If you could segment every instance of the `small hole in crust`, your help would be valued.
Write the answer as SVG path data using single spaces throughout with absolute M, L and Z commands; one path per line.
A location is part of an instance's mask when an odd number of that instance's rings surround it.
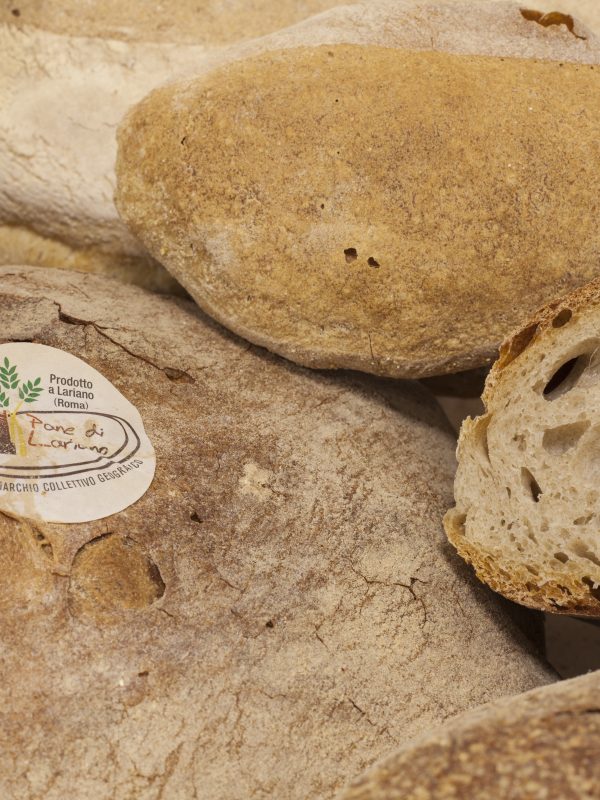
M 529 491 L 534 502 L 539 502 L 542 491 L 537 481 L 531 472 L 527 468 L 523 467 L 521 470 L 521 477 L 524 488 Z
M 473 433 L 475 441 L 488 463 L 490 462 L 488 435 L 488 430 L 492 417 L 492 416 L 488 414 L 479 418 L 476 422 L 473 428 Z
M 595 384 L 600 376 L 600 360 L 599 355 L 600 343 L 596 338 L 581 344 L 579 351 L 571 357 L 565 360 L 557 366 L 543 389 L 543 395 L 547 401 L 552 401 L 564 395 L 576 387 L 580 388 Z
M 572 375 L 578 360 L 577 358 L 572 358 L 561 365 L 555 372 L 547 383 L 543 391 L 544 396 L 548 399 L 553 399 L 553 396 L 566 393 L 575 383 L 568 380 Z
M 554 554 L 554 558 L 560 562 L 565 563 L 569 561 L 569 556 L 563 552 L 558 552 Z
M 11 14 L 16 17 L 20 17 L 20 11 L 18 8 L 14 8 L 11 10 Z
M 590 561 L 596 565 L 596 566 L 600 566 L 600 560 L 593 551 L 590 550 L 585 543 L 581 541 L 578 541 L 573 544 L 572 548 L 574 553 L 580 557 Z
M 344 250 L 345 259 L 347 263 L 352 263 L 357 259 L 358 255 L 356 248 L 351 247 Z
M 526 440 L 524 434 L 515 434 L 513 437 L 513 441 L 517 443 L 517 448 L 518 446 L 519 451 L 524 451 L 526 448 Z
M 600 585 L 589 577 L 583 577 L 582 580 L 583 584 L 585 584 L 589 591 L 589 592 L 595 599 L 600 601 Z
M 582 436 L 590 426 L 590 421 L 584 421 L 564 425 L 549 429 L 544 432 L 542 443 L 543 448 L 550 453 L 558 456 L 563 454 L 577 445 Z
M 380 266 L 379 262 L 374 258 L 373 257 L 369 257 L 367 262 L 369 266 L 376 268 L 379 268 Z
M 572 312 L 569 308 L 565 308 L 556 315 L 552 321 L 552 325 L 554 328 L 558 328 L 562 327 L 570 321 L 572 317 Z

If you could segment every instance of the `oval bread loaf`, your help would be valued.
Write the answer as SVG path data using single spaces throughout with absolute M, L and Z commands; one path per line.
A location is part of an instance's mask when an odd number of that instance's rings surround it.
M 168 299 L 100 277 L 26 267 L 0 269 L 0 318 L 3 340 L 34 341 L 71 352 L 101 372 L 138 408 L 157 457 L 157 472 L 148 492 L 127 510 L 96 522 L 63 526 L 0 515 L 0 610 L 1 781 L 3 799 L 151 800 L 200 796 L 205 800 L 244 800 L 249 797 L 328 798 L 353 774 L 427 726 L 491 698 L 529 689 L 553 679 L 494 595 L 471 578 L 444 538 L 439 520 L 451 497 L 454 439 L 433 398 L 419 385 L 307 372 L 237 340 L 200 315 L 193 303 Z
M 116 128 L 126 110 L 153 88 L 168 80 L 193 73 L 204 59 L 211 58 L 225 43 L 263 34 L 333 5 L 335 0 L 236 0 L 225 5 L 209 0 L 181 0 L 177 3 L 110 0 L 95 3 L 88 0 L 24 0 L 20 2 L 1 0 L 0 5 L 0 209 L 0 264 L 25 263 L 103 273 L 165 292 L 182 292 L 177 283 L 126 230 L 114 208 Z
M 260 42 L 261 54 L 231 51 L 232 63 L 204 69 L 199 77 L 155 90 L 129 113 L 119 132 L 117 206 L 126 223 L 207 312 L 234 331 L 297 362 L 314 367 L 348 367 L 388 376 L 419 377 L 477 367 L 492 357 L 506 332 L 543 302 L 597 274 L 600 233 L 590 209 L 600 202 L 600 45 L 591 33 L 577 25 L 538 25 L 513 4 L 400 4 L 341 7 Z
M 494 703 L 467 714 L 428 734 L 381 763 L 341 795 L 340 800 L 457 800 L 462 797 L 484 800 L 596 800 L 600 783 L 600 715 L 598 705 L 600 673 L 595 673 Z
M 455 484 L 456 507 L 448 513 L 445 520 L 447 535 L 462 556 L 474 566 L 479 577 L 511 600 L 550 611 L 600 616 L 600 540 L 598 534 L 600 503 L 598 484 L 600 464 L 600 360 L 600 281 L 595 281 L 543 309 L 503 344 L 499 360 L 490 371 L 483 397 L 486 413 L 463 423 L 458 450 L 459 464 Z

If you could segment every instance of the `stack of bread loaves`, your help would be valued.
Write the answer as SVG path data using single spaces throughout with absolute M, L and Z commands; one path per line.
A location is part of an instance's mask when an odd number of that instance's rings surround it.
M 15 0 L 0 7 L 0 371 L 0 699 L 0 796 L 9 800 L 232 800 L 526 798 L 593 797 L 595 748 L 580 743 L 597 734 L 589 698 L 598 676 L 561 688 L 548 685 L 558 677 L 539 652 L 539 616 L 522 606 L 598 615 L 599 562 L 594 551 L 596 430 L 593 406 L 600 288 L 578 288 L 600 275 L 600 233 L 593 212 L 600 204 L 600 40 L 562 4 L 555 14 L 494 0 L 379 0 L 344 6 L 328 0 L 154 2 L 105 0 Z M 432 394 L 417 378 L 467 394 L 482 381 L 502 339 L 544 302 L 551 306 L 506 343 L 486 387 L 487 415 L 463 428 L 453 511 L 456 436 Z M 548 764 L 561 717 L 561 778 L 554 796 Z M 521 605 L 513 605 L 477 581 L 461 556 L 475 565 L 480 578 Z

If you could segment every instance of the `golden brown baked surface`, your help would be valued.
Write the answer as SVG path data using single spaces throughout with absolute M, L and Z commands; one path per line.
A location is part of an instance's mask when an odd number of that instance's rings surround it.
M 340 800 L 457 800 L 464 798 L 484 800 L 596 800 L 600 781 L 600 710 L 598 706 L 600 674 L 598 672 L 538 690 L 467 713 L 436 731 L 426 735 L 381 763 L 340 796 Z
M 157 474 L 147 494 L 123 512 L 97 522 L 73 525 L 37 524 L 0 515 L 0 638 L 2 642 L 0 754 L 3 799 L 154 800 L 158 797 L 202 797 L 208 800 L 270 796 L 281 800 L 332 796 L 349 777 L 427 726 L 488 699 L 532 688 L 552 679 L 552 673 L 538 661 L 496 597 L 474 580 L 446 543 L 439 519 L 450 501 L 455 441 L 432 397 L 418 385 L 304 371 L 232 337 L 201 315 L 192 303 L 157 296 L 95 276 L 25 267 L 0 269 L 0 323 L 4 340 L 31 340 L 69 351 L 99 370 L 138 408 L 157 455 Z
M 497 9 L 494 3 L 486 12 L 491 27 L 463 31 L 458 6 L 435 7 L 430 19 L 443 19 L 448 40 L 432 38 L 428 52 L 408 11 L 409 26 L 375 27 L 376 11 L 363 12 L 362 42 L 321 44 L 327 34 L 272 50 L 263 39 L 263 53 L 209 70 L 196 79 L 154 91 L 129 113 L 120 129 L 117 205 L 126 223 L 207 312 L 238 333 L 297 362 L 316 367 L 348 367 L 391 376 L 418 377 L 467 369 L 489 362 L 506 332 L 546 300 L 597 275 L 600 234 L 590 211 L 600 198 L 600 72 L 595 64 L 572 63 L 584 57 L 597 61 L 597 42 L 576 36 L 563 25 L 547 27 L 525 19 L 517 7 Z M 517 58 L 534 48 L 543 57 Z

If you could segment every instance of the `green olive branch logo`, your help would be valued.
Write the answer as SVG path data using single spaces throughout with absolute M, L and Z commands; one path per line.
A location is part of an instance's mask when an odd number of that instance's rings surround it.
M 10 397 L 7 392 L 13 392 L 18 388 L 18 396 L 21 401 L 27 403 L 32 403 L 39 397 L 44 389 L 40 386 L 42 378 L 38 377 L 33 380 L 21 381 L 18 375 L 16 365 L 11 365 L 9 359 L 5 357 L 2 365 L 0 365 L 0 384 L 6 391 L 0 390 L 0 404 L 6 409 L 10 403 Z

